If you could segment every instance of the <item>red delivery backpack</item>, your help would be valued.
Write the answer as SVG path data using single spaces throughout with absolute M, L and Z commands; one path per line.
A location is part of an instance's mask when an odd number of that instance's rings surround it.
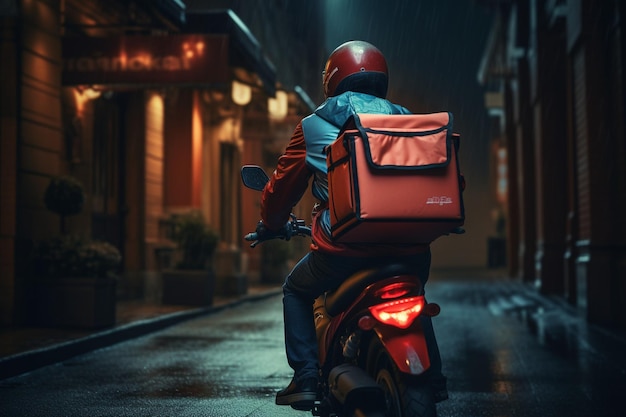
M 452 114 L 447 112 L 429 114 L 386 115 L 382 114 L 358 114 L 350 118 L 342 128 L 337 139 L 326 148 L 327 156 L 330 221 L 332 240 L 343 243 L 393 243 L 402 244 L 429 243 L 443 235 L 448 234 L 464 224 L 464 208 L 462 195 L 464 180 L 459 170 L 458 153 L 460 136 L 452 132 Z

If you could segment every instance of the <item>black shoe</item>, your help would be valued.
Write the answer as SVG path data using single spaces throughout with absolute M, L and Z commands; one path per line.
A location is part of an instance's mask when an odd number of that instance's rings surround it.
M 449 398 L 447 389 L 443 389 L 443 390 L 436 391 L 434 394 L 434 401 L 437 403 L 447 400 Z
M 446 400 L 450 397 L 448 396 L 447 383 L 447 378 L 442 375 L 437 376 L 433 376 L 430 380 L 430 384 L 433 390 L 434 394 L 434 399 L 436 403 L 438 403 Z
M 318 378 L 306 378 L 298 383 L 297 384 L 293 378 L 288 387 L 278 392 L 276 396 L 276 405 L 289 405 L 296 410 L 308 411 L 312 409 L 317 396 Z

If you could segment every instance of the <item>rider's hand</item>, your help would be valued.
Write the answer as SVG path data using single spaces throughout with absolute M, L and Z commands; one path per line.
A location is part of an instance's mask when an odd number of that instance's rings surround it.
M 257 236 L 258 240 L 262 241 L 277 237 L 282 238 L 286 240 L 290 240 L 292 233 L 292 228 L 289 222 L 284 225 L 278 230 L 272 230 L 268 229 L 261 219 L 257 224 L 256 229 Z

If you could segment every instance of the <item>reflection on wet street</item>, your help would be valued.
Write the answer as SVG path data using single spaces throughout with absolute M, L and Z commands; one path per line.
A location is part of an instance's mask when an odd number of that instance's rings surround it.
M 439 406 L 439 416 L 623 416 L 619 401 L 626 391 L 626 361 L 623 355 L 626 345 L 625 336 L 589 324 L 577 311 L 557 300 L 541 296 L 528 286 L 508 280 L 483 280 L 471 282 L 458 281 L 450 282 L 433 280 L 429 289 L 430 300 L 442 304 L 442 312 L 435 322 L 446 373 L 449 379 L 450 400 Z
M 282 300 L 278 295 L 258 301 L 249 302 L 173 326 L 161 331 L 87 354 L 17 377 L 0 381 L 1 416 L 213 416 L 217 417 L 270 416 L 304 416 L 309 414 L 274 405 L 274 394 L 289 383 L 292 376 L 283 352 Z M 428 299 L 441 305 L 441 314 L 433 319 L 448 382 L 450 398 L 438 405 L 439 417 L 615 417 L 624 415 L 620 400 L 626 391 L 626 339 L 620 334 L 588 324 L 576 311 L 556 300 L 542 296 L 528 286 L 502 278 L 441 277 L 434 274 L 427 286 Z

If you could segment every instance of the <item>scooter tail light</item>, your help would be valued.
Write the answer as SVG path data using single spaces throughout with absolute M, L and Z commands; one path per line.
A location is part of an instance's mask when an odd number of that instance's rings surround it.
M 361 317 L 358 321 L 358 326 L 361 330 L 368 331 L 374 328 L 376 324 L 376 320 L 370 316 L 365 315 Z
M 404 329 L 408 328 L 421 313 L 425 305 L 425 301 L 424 296 L 416 296 L 388 302 L 369 307 L 369 310 L 373 317 L 377 319 L 379 322 L 399 328 Z
M 395 299 L 403 296 L 409 293 L 412 287 L 403 282 L 398 283 L 394 283 L 386 286 L 376 292 L 376 296 L 380 297 L 382 299 Z

